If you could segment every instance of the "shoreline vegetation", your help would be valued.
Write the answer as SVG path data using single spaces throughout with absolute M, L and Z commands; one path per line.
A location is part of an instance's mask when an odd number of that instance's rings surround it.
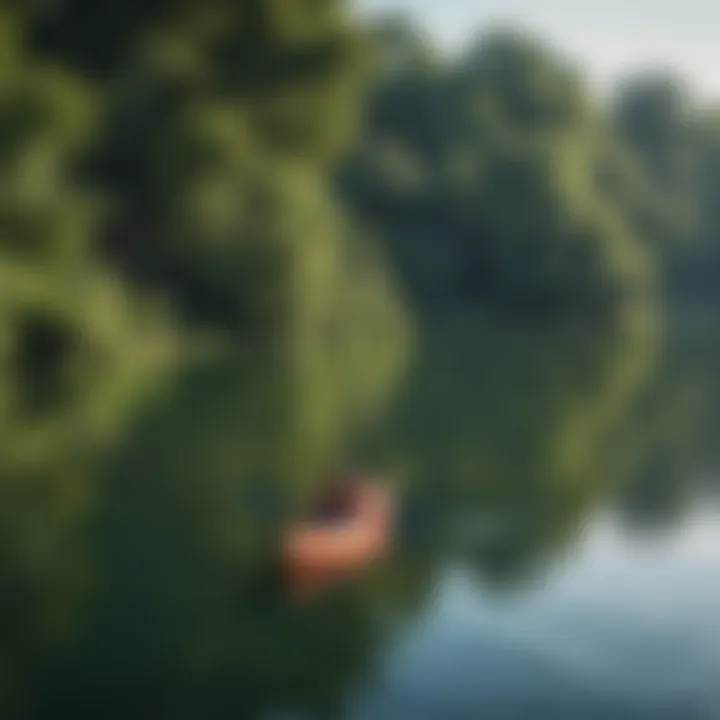
M 41 4 L 11 4 L 0 11 L 0 360 L 0 475 L 42 475 L 59 487 L 77 472 L 85 449 L 98 454 L 94 425 L 113 428 L 106 450 L 110 455 L 139 415 L 152 414 L 164 388 L 194 363 L 236 366 L 238 388 L 253 384 L 252 358 L 266 371 L 260 382 L 272 387 L 273 437 L 292 436 L 294 458 L 285 469 L 313 478 L 345 451 L 344 434 L 380 422 L 436 328 L 486 335 L 488 326 L 511 326 L 551 338 L 563 326 L 612 345 L 633 345 L 633 334 L 649 338 L 682 307 L 716 308 L 720 256 L 720 114 L 693 104 L 683 80 L 653 72 L 618 85 L 612 102 L 599 107 L 581 73 L 553 48 L 515 30 L 487 30 L 462 53 L 447 57 L 409 18 L 397 17 L 366 24 L 351 20 L 342 2 L 288 4 L 210 0 L 199 7 L 113 0 L 87 8 L 69 0 L 49 9 Z
M 213 0 L 197 10 L 113 2 L 83 13 L 69 1 L 52 10 L 11 4 L 0 17 L 5 69 L 0 99 L 4 132 L 0 264 L 6 387 L 23 386 L 15 357 L 34 365 L 41 348 L 54 347 L 40 373 L 57 378 L 101 343 L 140 347 L 129 315 L 154 303 L 165 308 L 156 317 L 189 348 L 200 334 L 203 345 L 237 349 L 269 345 L 287 357 L 311 347 L 332 347 L 340 360 L 364 355 L 389 377 L 416 329 L 469 307 L 514 323 L 613 325 L 628 308 L 655 307 L 659 314 L 682 300 L 713 305 L 720 268 L 720 221 L 715 210 L 720 176 L 720 125 L 715 109 L 693 105 L 689 88 L 678 78 L 653 72 L 621 82 L 608 103 L 599 104 L 573 61 L 531 36 L 508 29 L 487 29 L 461 53 L 446 54 L 409 18 L 397 16 L 368 23 L 343 13 L 343 2 L 281 10 L 276 2 L 254 0 L 243 13 L 227 0 Z M 53 298 L 85 284 L 87 292 L 60 314 Z M 20 280 L 24 274 L 53 290 L 36 292 Z M 99 30 L 110 16 L 121 19 L 111 37 Z M 112 308 L 101 297 L 110 284 L 117 298 Z

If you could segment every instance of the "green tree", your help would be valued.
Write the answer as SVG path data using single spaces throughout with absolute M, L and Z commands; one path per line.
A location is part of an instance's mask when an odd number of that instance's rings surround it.
M 598 185 L 610 135 L 574 69 L 543 46 L 522 35 L 504 31 L 487 34 L 458 61 L 428 62 L 424 44 L 409 45 L 408 30 L 381 35 L 387 43 L 400 45 L 397 54 L 424 59 L 391 68 L 382 65 L 369 113 L 365 142 L 340 181 L 357 212 L 384 237 L 397 269 L 412 297 L 428 309 L 459 300 L 482 299 L 500 309 L 525 315 L 573 312 L 597 318 L 605 316 L 629 297 L 651 293 L 654 273 L 653 256 L 644 245 L 623 205 Z

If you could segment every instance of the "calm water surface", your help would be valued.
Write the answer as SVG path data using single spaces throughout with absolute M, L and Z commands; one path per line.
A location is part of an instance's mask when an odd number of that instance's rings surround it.
M 478 718 L 645 718 L 659 720 L 720 718 L 720 482 L 719 343 L 708 333 L 639 332 L 611 338 L 566 337 L 554 332 L 447 328 L 426 340 L 378 422 L 341 422 L 343 405 L 317 374 L 291 400 L 288 388 L 265 367 L 254 376 L 230 367 L 192 373 L 133 430 L 114 457 L 93 472 L 83 513 L 49 539 L 58 552 L 51 571 L 25 556 L 19 569 L 5 568 L 3 617 L 7 651 L 0 651 L 0 697 L 10 718 L 347 718 L 351 720 Z M 315 470 L 343 452 L 368 467 L 389 472 L 404 500 L 393 554 L 361 579 L 295 607 L 284 602 L 272 572 L 273 547 L 282 521 L 312 493 Z

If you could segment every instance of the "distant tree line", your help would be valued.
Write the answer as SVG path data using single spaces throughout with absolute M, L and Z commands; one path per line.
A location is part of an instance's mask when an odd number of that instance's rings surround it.
M 375 25 L 376 77 L 367 110 L 366 137 L 340 176 L 339 186 L 360 219 L 383 237 L 405 291 L 426 311 L 461 301 L 478 301 L 497 310 L 526 317 L 572 315 L 593 318 L 607 317 L 637 298 L 674 299 L 691 293 L 709 300 L 720 275 L 718 210 L 718 112 L 694 103 L 689 90 L 680 79 L 661 73 L 633 77 L 620 85 L 607 106 L 595 99 L 582 75 L 560 55 L 533 38 L 507 30 L 487 32 L 456 59 L 444 57 L 429 38 L 407 19 L 395 18 Z

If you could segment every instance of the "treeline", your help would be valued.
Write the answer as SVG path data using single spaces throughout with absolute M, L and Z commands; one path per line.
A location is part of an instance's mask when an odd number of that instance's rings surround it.
M 556 52 L 532 38 L 507 30 L 487 32 L 456 58 L 443 57 L 430 38 L 408 20 L 392 19 L 374 27 L 377 54 L 376 79 L 367 110 L 366 137 L 340 178 L 340 187 L 360 218 L 385 240 L 405 290 L 425 311 L 460 301 L 479 301 L 488 306 L 525 317 L 572 315 L 602 317 L 639 298 L 711 297 L 720 274 L 720 231 L 717 208 L 720 129 L 717 111 L 694 104 L 689 90 L 679 79 L 659 73 L 635 77 L 622 84 L 607 105 L 596 100 L 581 73 Z
M 629 306 L 685 297 L 712 298 L 720 275 L 718 188 L 720 128 L 714 111 L 697 107 L 681 84 L 663 76 L 637 78 L 618 89 L 614 103 L 599 105 L 573 65 L 532 39 L 509 32 L 489 32 L 457 59 L 446 58 L 407 21 L 382 22 L 366 30 L 343 13 L 342 1 L 209 0 L 201 4 L 66 0 L 56 3 L 10 2 L 0 12 L 0 467 L 3 512 L 9 519 L 32 486 L 83 484 L 85 455 L 113 438 L 170 368 L 207 331 L 245 356 L 236 371 L 258 364 L 278 389 L 273 426 L 301 456 L 317 455 L 387 397 L 403 361 L 411 321 L 461 303 L 527 319 L 572 316 L 606 322 Z M 304 456 L 287 464 L 312 474 L 314 463 Z
M 330 174 L 357 134 L 369 49 L 361 33 L 346 22 L 340 3 L 212 0 L 198 4 L 114 0 L 96 4 L 68 0 L 58 3 L 9 3 L 0 12 L 0 324 L 3 358 L 0 374 L 1 461 L 12 456 L 15 468 L 35 462 L 45 447 L 62 447 L 70 439 L 86 438 L 102 416 L 112 426 L 135 385 L 152 373 L 164 373 L 178 349 L 194 345 L 199 330 L 231 345 L 263 352 L 284 379 L 287 397 L 298 401 L 303 373 L 320 373 L 337 392 L 356 392 L 352 369 L 361 362 L 380 392 L 402 352 L 405 318 L 380 252 L 353 227 L 334 198 Z
M 555 52 L 513 32 L 489 32 L 458 58 L 445 57 L 406 20 L 378 23 L 368 31 L 345 15 L 340 1 L 209 0 L 202 4 L 65 0 L 56 4 L 7 2 L 0 18 L 0 475 L 24 477 L 69 467 L 77 474 L 77 449 L 112 438 L 136 405 L 203 331 L 257 360 L 277 381 L 279 422 L 299 449 L 325 445 L 323 435 L 368 412 L 386 397 L 405 354 L 410 321 L 462 303 L 527 319 L 573 317 L 605 322 L 629 307 L 686 297 L 713 299 L 720 276 L 720 214 L 716 208 L 720 152 L 718 113 L 696 105 L 680 82 L 659 75 L 626 82 L 607 107 L 594 100 L 581 74 Z
M 9 2 L 0 14 L 0 317 L 5 357 L 2 385 L 6 413 L 75 392 L 74 385 L 115 384 L 150 340 L 208 329 L 235 343 L 272 345 L 292 359 L 331 351 L 352 366 L 359 348 L 394 346 L 408 314 L 423 315 L 452 303 L 469 302 L 528 318 L 567 315 L 605 319 L 631 301 L 678 295 L 711 296 L 720 273 L 718 190 L 720 127 L 717 112 L 695 106 L 682 84 L 663 76 L 638 78 L 618 89 L 614 103 L 601 107 L 573 66 L 535 40 L 509 32 L 487 33 L 458 58 L 446 58 L 406 20 L 383 22 L 366 32 L 342 13 L 343 3 L 212 0 L 196 6 L 114 0 L 93 4 L 69 0 L 53 4 Z

